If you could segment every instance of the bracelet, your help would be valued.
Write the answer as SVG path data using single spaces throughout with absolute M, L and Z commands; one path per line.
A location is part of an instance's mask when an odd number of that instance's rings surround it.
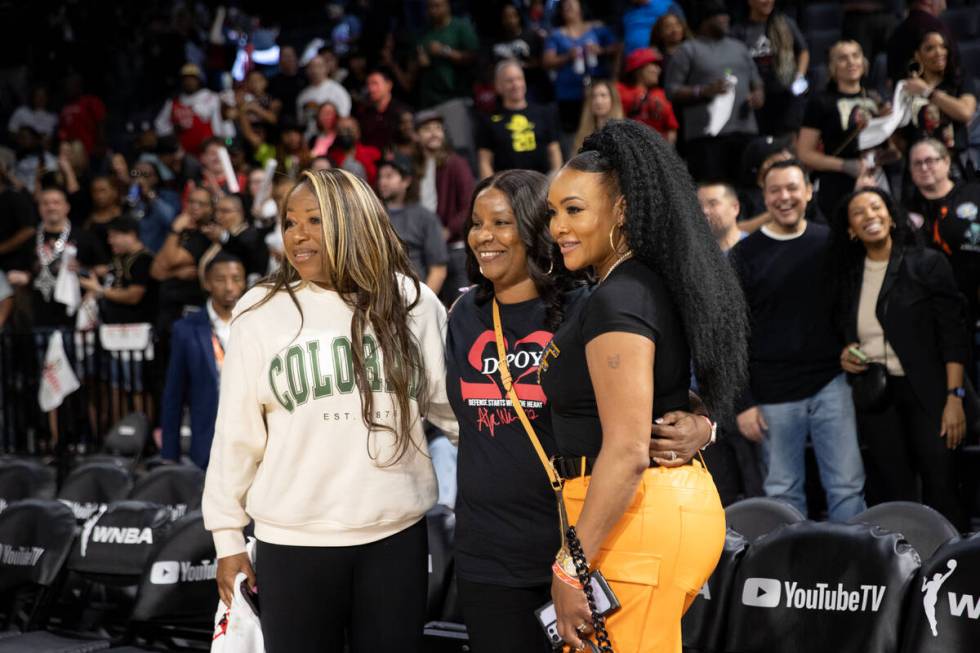
M 563 570 L 566 575 L 574 579 L 577 575 L 576 569 L 573 558 L 567 548 L 563 547 L 558 552 L 556 555 L 555 563 Z
M 556 561 L 552 566 L 552 570 L 555 576 L 564 583 L 579 590 L 583 589 L 582 584 L 566 573 Z
M 708 423 L 710 427 L 710 436 L 709 441 L 702 446 L 699 450 L 703 451 L 716 442 L 717 436 L 717 423 L 711 420 L 708 416 L 704 415 L 700 415 L 700 417 L 704 418 Z

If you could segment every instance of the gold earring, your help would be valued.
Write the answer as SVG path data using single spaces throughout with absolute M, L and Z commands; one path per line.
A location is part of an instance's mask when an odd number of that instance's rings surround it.
M 613 237 L 613 233 L 617 227 L 622 228 L 622 224 L 614 224 L 610 230 L 609 235 L 609 240 L 611 248 L 614 253 L 618 253 L 619 248 L 614 242 Z

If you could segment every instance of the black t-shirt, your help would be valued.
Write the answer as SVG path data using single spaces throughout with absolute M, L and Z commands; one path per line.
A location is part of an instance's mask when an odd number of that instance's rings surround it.
M 598 285 L 587 300 L 568 313 L 542 360 L 541 384 L 552 405 L 552 420 L 559 452 L 564 456 L 597 456 L 601 447 L 602 433 L 594 390 L 587 365 L 585 349 L 588 342 L 605 333 L 622 332 L 643 336 L 655 342 L 653 419 L 673 410 L 689 410 L 690 353 L 679 313 L 662 278 L 644 263 L 632 258 L 617 266 L 605 281 Z
M 856 134 L 877 114 L 879 103 L 864 91 L 854 94 L 846 94 L 834 89 L 818 93 L 811 97 L 806 106 L 802 126 L 819 131 L 825 155 L 854 160 L 860 156 Z M 826 218 L 831 219 L 838 200 L 853 190 L 856 179 L 844 173 L 823 171 L 814 175 L 819 181 L 818 203 Z
M 967 148 L 969 136 L 967 124 L 954 121 L 926 98 L 913 97 L 911 101 L 911 122 L 900 131 L 907 144 L 912 144 L 924 138 L 931 137 L 942 143 L 953 152 L 961 152 Z M 937 86 L 937 89 L 957 98 L 967 94 L 977 97 L 976 85 L 971 78 L 958 84 L 945 80 Z
M 205 300 L 205 295 L 200 283 L 197 279 L 189 280 L 174 279 L 163 280 L 159 286 L 160 304 L 162 309 L 169 313 L 176 311 L 176 316 L 180 318 L 180 310 L 185 306 L 201 306 Z M 188 251 L 196 264 L 200 261 L 205 252 L 211 247 L 212 243 L 203 233 L 195 229 L 185 229 L 180 236 L 180 246 Z
M 33 277 L 31 288 L 32 300 L 33 325 L 37 327 L 52 327 L 56 326 L 73 327 L 76 320 L 75 315 L 68 315 L 64 304 L 55 301 L 52 293 L 47 299 L 37 286 L 43 281 L 42 267 L 35 253 L 32 267 Z M 86 271 L 95 266 L 106 262 L 102 255 L 102 250 L 95 236 L 85 229 L 72 227 L 65 248 L 74 247 L 76 252 L 75 256 L 82 271 Z M 64 253 L 48 266 L 51 275 L 56 279 L 61 269 Z M 54 245 L 61 233 L 44 232 L 44 241 L 49 245 Z
M 924 221 L 925 238 L 948 256 L 959 289 L 967 299 L 970 312 L 969 319 L 976 320 L 980 315 L 980 240 L 980 182 L 958 182 L 949 194 L 936 200 L 928 200 L 917 194 L 909 208 L 914 220 L 917 213 Z
M 107 324 L 151 323 L 155 320 L 157 305 L 157 282 L 149 275 L 154 255 L 145 249 L 133 254 L 113 257 L 110 274 L 111 275 L 110 288 L 128 288 L 132 286 L 141 286 L 146 289 L 142 298 L 136 305 L 122 304 L 105 299 L 99 304 L 102 321 Z
M 459 422 L 457 519 L 455 551 L 457 574 L 471 581 L 518 587 L 550 583 L 550 565 L 561 542 L 555 496 L 541 463 L 501 384 L 493 325 L 491 302 L 476 304 L 474 290 L 463 295 L 449 314 L 447 341 L 447 393 Z M 553 335 L 545 325 L 545 306 L 539 299 L 513 304 L 500 304 L 501 322 L 516 391 L 542 445 L 549 458 L 556 452 L 549 403 L 538 384 L 538 365 L 545 347 Z M 584 297 L 584 289 L 570 293 L 565 300 L 570 306 Z
M 768 235 L 765 228 L 747 237 L 733 248 L 730 258 L 738 275 L 749 306 L 751 323 L 750 352 L 750 378 L 753 403 L 778 403 L 801 400 L 813 395 L 841 372 L 839 358 L 843 344 L 834 325 L 833 304 L 825 267 L 830 231 L 826 225 L 808 223 L 802 234 L 789 240 L 778 240 Z
M 105 259 L 108 260 L 112 258 L 111 254 L 112 250 L 109 241 L 109 225 L 112 220 L 103 222 L 99 222 L 89 219 L 85 225 L 85 227 L 96 239 L 103 253 Z
M 811 97 L 807 103 L 802 126 L 819 130 L 825 154 L 843 158 L 854 158 L 859 156 L 858 141 L 854 135 L 874 117 L 878 110 L 878 102 L 864 91 L 853 94 L 842 93 L 835 90 L 826 90 Z
M 10 188 L 0 191 L 0 243 L 9 239 L 24 227 L 35 228 L 38 223 L 31 197 L 26 191 L 16 191 Z M 0 256 L 0 270 L 6 271 L 15 270 L 29 270 L 33 260 L 34 239 L 28 239 L 18 248 Z
M 491 115 L 482 117 L 477 136 L 477 148 L 490 150 L 493 154 L 493 167 L 495 171 L 514 169 L 525 169 L 534 170 L 547 174 L 551 169 L 548 153 L 549 144 L 558 140 L 555 118 L 552 111 L 536 104 L 529 103 L 525 109 L 516 111 L 506 109 L 502 107 Z

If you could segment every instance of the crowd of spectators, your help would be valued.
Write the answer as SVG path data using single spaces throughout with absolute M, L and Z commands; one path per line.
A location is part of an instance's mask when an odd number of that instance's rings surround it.
M 166 453 L 172 456 L 183 403 L 217 400 L 190 387 L 203 381 L 191 372 L 206 364 L 212 385 L 220 373 L 230 308 L 246 288 L 275 269 L 282 256 L 278 204 L 304 170 L 336 166 L 364 178 L 379 194 L 418 274 L 449 306 L 466 284 L 464 227 L 475 182 L 503 169 L 522 168 L 553 174 L 590 133 L 612 119 L 640 120 L 674 144 L 689 166 L 707 218 L 745 288 L 753 318 L 751 385 L 737 420 L 722 427 L 741 444 L 717 447 L 717 477 L 728 500 L 761 489 L 803 506 L 803 444 L 812 439 L 831 517 L 846 519 L 863 508 L 864 473 L 857 447 L 884 427 L 852 407 L 843 371 L 860 374 L 840 351 L 846 337 L 867 336 L 868 324 L 834 320 L 842 296 L 815 292 L 829 284 L 824 256 L 847 227 L 849 209 L 838 202 L 863 185 L 881 189 L 889 201 L 889 219 L 916 241 L 945 255 L 936 276 L 921 281 L 923 297 L 955 291 L 934 318 L 944 320 L 936 364 L 961 364 L 960 383 L 976 379 L 974 329 L 980 313 L 980 196 L 976 77 L 980 75 L 980 5 L 970 0 L 800 2 L 796 1 L 542 0 L 369 2 L 336 0 L 286 9 L 198 2 L 150 2 L 111 9 L 67 2 L 47 18 L 26 7 L 4 8 L 6 32 L 35 21 L 46 26 L 31 43 L 11 34 L 0 71 L 0 264 L 0 325 L 9 332 L 93 328 L 92 312 L 63 302 L 55 286 L 74 273 L 83 300 L 104 324 L 151 323 L 159 343 L 156 356 L 171 365 L 156 387 Z M 900 111 L 908 118 L 870 148 L 858 136 L 873 120 Z M 880 347 L 893 377 L 915 367 L 897 347 Z M 190 406 L 195 436 L 214 420 L 211 404 Z M 738 433 L 762 446 L 763 475 L 746 451 Z M 895 473 L 885 479 L 868 471 L 881 485 L 874 499 L 897 495 Z M 890 338 L 886 308 L 874 320 L 880 341 Z M 944 487 L 935 505 L 960 522 Z M 942 418 L 943 433 L 970 408 L 962 406 Z M 905 465 L 923 460 L 912 443 Z M 206 465 L 203 444 L 192 457 Z

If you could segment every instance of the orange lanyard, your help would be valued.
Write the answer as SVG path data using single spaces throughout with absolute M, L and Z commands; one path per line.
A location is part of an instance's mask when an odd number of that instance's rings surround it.
M 212 344 L 217 370 L 220 374 L 222 369 L 225 355 L 223 346 L 221 344 L 216 334 L 212 330 Z

